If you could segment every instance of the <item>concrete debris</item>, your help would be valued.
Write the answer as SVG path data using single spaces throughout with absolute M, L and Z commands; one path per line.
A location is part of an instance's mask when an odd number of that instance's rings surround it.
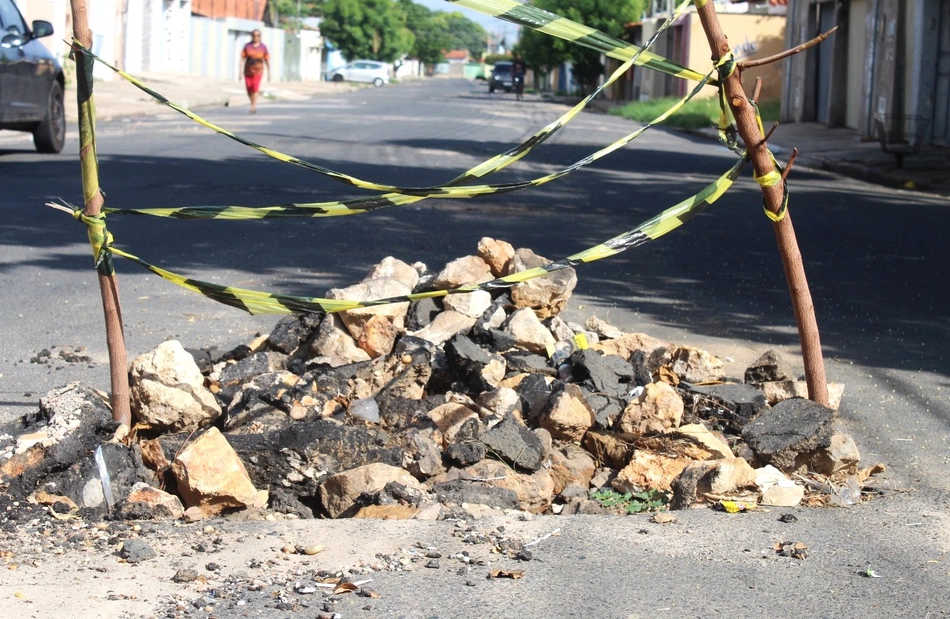
M 137 420 L 163 430 L 178 431 L 189 431 L 210 425 L 223 411 L 213 395 L 205 386 L 205 380 L 193 358 L 177 340 L 169 340 L 161 344 L 152 351 L 136 358 L 132 362 L 129 374 L 130 397 L 132 412 Z
M 577 281 L 570 269 L 502 291 L 479 291 L 320 316 L 294 315 L 281 318 L 268 335 L 229 351 L 186 349 L 170 340 L 132 363 L 133 412 L 138 425 L 126 444 L 110 442 L 116 427 L 101 396 L 76 384 L 50 392 L 24 420 L 18 436 L 0 436 L 0 489 L 64 518 L 77 514 L 103 518 L 197 521 L 212 515 L 242 512 L 252 517 L 278 513 L 297 518 L 469 518 L 511 510 L 540 514 L 619 513 L 703 505 L 790 506 L 820 502 L 848 505 L 861 501 L 861 484 L 883 467 L 861 469 L 858 447 L 842 430 L 835 411 L 795 396 L 802 391 L 774 350 L 765 352 L 739 379 L 723 378 L 723 363 L 709 352 L 622 330 L 592 315 L 581 325 L 558 317 Z M 373 299 L 480 282 L 547 264 L 547 259 L 487 237 L 478 242 L 478 255 L 455 259 L 434 276 L 393 256 L 382 260 L 359 284 L 327 292 L 328 298 Z M 844 387 L 831 384 L 831 393 L 839 399 Z M 127 562 L 145 554 L 128 551 Z

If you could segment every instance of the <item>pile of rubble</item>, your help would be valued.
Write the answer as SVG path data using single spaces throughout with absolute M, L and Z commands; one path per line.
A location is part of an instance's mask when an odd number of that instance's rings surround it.
M 92 517 L 196 519 L 237 510 L 302 517 L 438 518 L 461 511 L 476 515 L 501 510 L 563 514 L 598 513 L 644 505 L 680 509 L 707 503 L 740 510 L 761 503 L 788 507 L 801 502 L 851 504 L 861 501 L 861 486 L 874 469 L 859 469 L 859 453 L 852 439 L 837 428 L 836 411 L 803 399 L 804 383 L 794 380 L 774 353 L 767 352 L 745 372 L 742 382 L 723 378 L 723 363 L 708 352 L 622 331 L 593 316 L 580 326 L 558 317 L 577 281 L 571 268 L 500 291 L 479 291 L 350 311 L 333 316 L 293 315 L 280 320 L 270 335 L 230 351 L 188 350 L 171 340 L 133 361 L 130 375 L 133 414 L 137 424 L 123 441 L 111 440 L 116 428 L 102 396 L 76 383 L 48 393 L 17 435 L 0 437 L 0 490 L 47 505 L 54 514 L 81 513 Z M 329 291 L 329 298 L 367 300 L 456 287 L 532 269 L 548 262 L 530 251 L 485 237 L 476 254 L 454 260 L 437 274 L 387 257 L 358 285 Z M 833 400 L 839 400 L 843 386 L 832 385 Z

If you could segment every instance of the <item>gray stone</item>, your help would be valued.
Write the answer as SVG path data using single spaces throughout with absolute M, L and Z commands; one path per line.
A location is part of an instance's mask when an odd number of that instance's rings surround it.
M 478 504 L 503 509 L 517 509 L 519 505 L 518 495 L 514 490 L 495 486 L 480 482 L 467 480 L 463 478 L 440 482 L 433 485 L 430 491 L 437 501 L 443 504 L 452 504 L 456 505 L 469 504 Z
M 599 351 L 587 350 L 578 350 L 571 355 L 570 360 L 572 370 L 573 382 L 583 384 L 593 392 L 600 393 L 618 398 L 626 398 L 629 392 L 634 385 L 633 368 L 630 363 L 615 355 L 605 355 Z
M 454 370 L 456 378 L 470 391 L 477 394 L 497 387 L 500 381 L 504 376 L 506 365 L 504 358 L 497 354 L 487 352 L 463 335 L 458 335 L 445 345 L 445 353 L 450 367 Z
M 725 421 L 728 426 L 737 432 L 753 419 L 767 410 L 768 406 L 765 395 L 759 390 L 747 384 L 730 383 L 706 386 L 695 386 L 683 383 L 679 386 L 688 394 L 699 394 L 699 398 L 691 398 L 693 408 L 701 416 L 705 416 L 698 409 L 715 407 L 714 416 L 721 421 Z
M 595 412 L 595 423 L 596 427 L 606 430 L 613 428 L 617 420 L 623 412 L 625 407 L 624 400 L 614 397 L 592 392 L 588 388 L 583 388 L 585 399 L 590 407 Z
M 487 452 L 485 444 L 480 442 L 466 442 L 462 443 L 454 443 L 449 445 L 445 453 L 453 465 L 464 468 L 485 459 Z
M 281 318 L 272 330 L 267 340 L 267 344 L 270 349 L 289 355 L 293 354 L 306 342 L 312 331 L 318 327 L 322 317 L 317 315 L 303 315 L 293 314 Z
M 129 539 L 124 541 L 121 550 L 118 552 L 120 557 L 130 563 L 136 563 L 157 557 L 157 553 L 152 549 L 150 545 L 143 540 L 139 539 Z
M 746 384 L 776 381 L 784 381 L 793 379 L 785 362 L 775 350 L 768 350 L 748 367 L 745 371 L 744 380 Z
M 406 319 L 406 327 L 409 332 L 417 331 L 429 325 L 437 315 L 441 312 L 443 308 L 439 300 L 432 298 L 425 298 L 418 301 L 414 301 L 410 305 Z
M 514 350 L 504 354 L 509 370 L 515 372 L 535 373 L 550 376 L 556 376 L 556 369 L 550 366 L 546 358 L 542 355 L 526 351 Z
M 806 466 L 816 451 L 830 444 L 835 431 L 836 413 L 831 409 L 802 398 L 794 398 L 778 403 L 775 407 L 760 415 L 742 429 L 742 437 L 755 452 L 757 461 L 760 465 L 771 464 L 786 473 L 794 472 L 801 466 Z
M 289 361 L 288 356 L 277 352 L 257 352 L 236 363 L 225 366 L 221 371 L 219 380 L 223 384 L 227 384 L 241 382 L 263 374 L 267 374 L 287 369 Z
M 718 460 L 690 462 L 671 484 L 672 496 L 670 503 L 670 510 L 676 510 L 687 509 L 699 501 L 702 495 L 711 491 L 711 474 L 716 468 Z
M 480 440 L 487 446 L 491 453 L 511 465 L 532 472 L 540 468 L 544 454 L 544 449 L 538 437 L 513 415 L 508 414 L 500 422 L 481 435 Z

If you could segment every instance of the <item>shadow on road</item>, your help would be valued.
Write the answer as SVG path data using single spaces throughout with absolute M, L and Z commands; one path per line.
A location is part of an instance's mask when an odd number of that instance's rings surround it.
M 642 150 L 632 146 L 555 183 L 521 192 L 472 200 L 429 200 L 416 205 L 356 217 L 253 222 L 192 222 L 115 216 L 109 220 L 117 245 L 163 267 L 200 278 L 219 271 L 257 273 L 270 289 L 318 297 L 330 286 L 350 284 L 386 255 L 427 263 L 434 270 L 455 257 L 473 252 L 482 235 L 503 239 L 551 258 L 563 257 L 615 236 L 697 191 L 732 165 L 729 156 L 687 155 L 672 151 Z M 948 277 L 944 206 L 922 200 L 895 208 L 892 197 L 827 180 L 825 176 L 795 172 L 791 208 L 815 302 L 826 354 L 877 367 L 950 373 L 945 352 L 950 341 L 950 323 L 938 289 Z M 762 345 L 794 345 L 798 340 L 770 222 L 762 214 L 758 188 L 746 177 L 710 211 L 667 237 L 615 258 L 580 267 L 578 292 L 596 299 L 599 307 L 627 307 L 660 324 L 677 325 L 701 335 L 743 338 Z M 110 207 L 133 207 L 229 204 L 255 206 L 371 195 L 289 165 L 279 165 L 253 153 L 216 162 L 190 157 L 129 157 L 100 154 L 101 179 Z M 77 200 L 81 193 L 77 162 L 62 157 L 3 163 L 5 183 L 22 201 L 4 204 L 0 245 L 43 249 L 0 264 L 0 272 L 9 273 L 25 263 L 65 271 L 90 269 L 89 256 L 76 257 L 76 245 L 86 241 L 80 224 L 41 205 L 51 199 Z M 449 151 L 482 158 L 508 149 L 508 143 L 448 139 L 387 142 L 388 147 L 406 150 L 405 168 L 310 157 L 310 161 L 374 181 L 413 186 L 443 182 L 463 170 L 433 168 L 433 161 L 413 154 L 421 150 Z M 531 170 L 519 166 L 490 178 L 493 183 L 521 180 L 561 168 L 589 154 L 592 148 L 547 143 L 530 156 Z M 137 271 L 137 267 L 119 263 L 121 272 Z

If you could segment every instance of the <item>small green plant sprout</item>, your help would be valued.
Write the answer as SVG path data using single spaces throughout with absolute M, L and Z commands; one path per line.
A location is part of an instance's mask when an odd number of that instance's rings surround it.
M 669 503 L 669 496 L 665 493 L 658 490 L 652 489 L 636 493 L 631 492 L 621 493 L 613 489 L 605 488 L 592 491 L 590 495 L 592 499 L 597 501 L 607 508 L 614 509 L 629 514 L 657 511 Z
M 869 564 L 864 570 L 859 570 L 857 573 L 862 576 L 869 578 L 878 578 L 882 577 L 872 569 Z

